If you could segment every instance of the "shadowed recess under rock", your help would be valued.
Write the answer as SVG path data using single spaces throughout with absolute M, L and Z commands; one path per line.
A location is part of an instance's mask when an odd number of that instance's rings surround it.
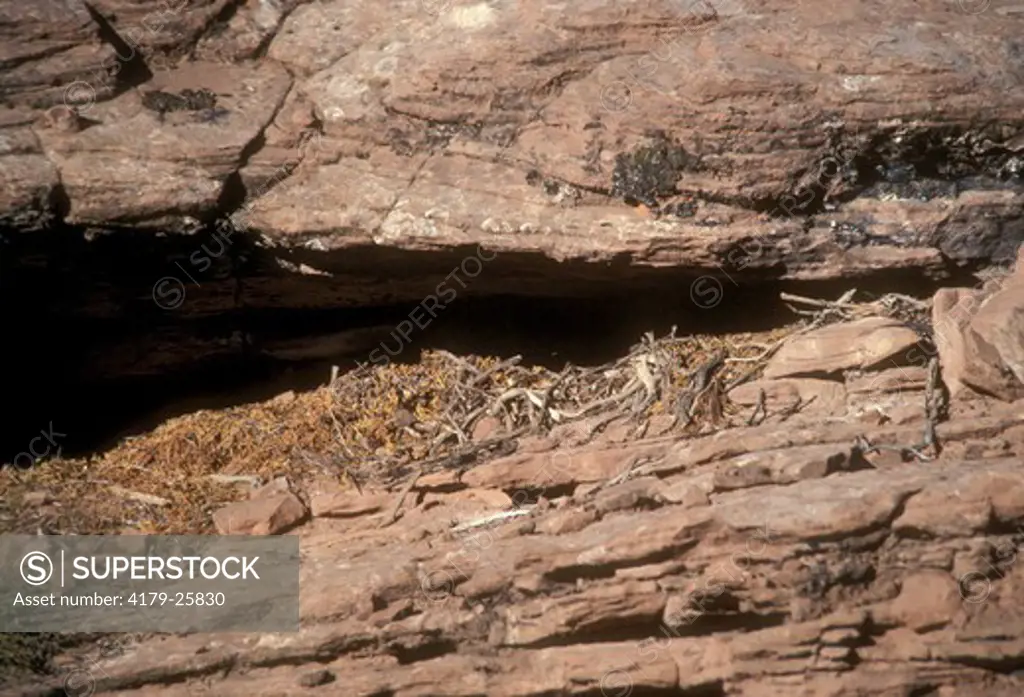
M 127 230 L 98 233 L 63 225 L 30 234 L 10 232 L 0 235 L 3 326 L 19 328 L 16 341 L 5 343 L 8 364 L 19 367 L 10 377 L 10 393 L 18 395 L 19 408 L 7 425 L 0 455 L 14 456 L 42 426 L 67 434 L 67 452 L 82 452 L 190 409 L 222 407 L 270 397 L 286 389 L 310 389 L 327 381 L 333 364 L 343 371 L 364 364 L 416 361 L 423 350 L 437 348 L 467 355 L 523 356 L 526 363 L 558 368 L 566 364 L 598 365 L 620 355 L 646 331 L 665 336 L 676 325 L 678 335 L 760 331 L 782 326 L 795 318 L 778 296 L 785 288 L 833 298 L 855 283 L 862 292 L 900 291 L 930 295 L 935 283 L 922 273 L 883 271 L 845 282 L 787 283 L 724 264 L 717 269 L 665 269 L 633 265 L 625 258 L 616 263 L 556 262 L 540 254 L 493 254 L 473 246 L 462 252 L 417 252 L 380 248 L 302 254 L 306 262 L 333 272 L 308 274 L 287 259 L 295 256 L 262 248 L 254 237 L 217 223 L 199 227 L 194 236 L 137 234 Z M 474 267 L 464 261 L 491 257 Z

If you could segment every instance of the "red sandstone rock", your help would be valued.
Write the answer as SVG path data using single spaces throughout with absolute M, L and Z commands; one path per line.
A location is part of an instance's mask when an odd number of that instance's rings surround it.
M 213 516 L 213 521 L 218 533 L 228 535 L 240 534 L 267 535 L 279 534 L 288 530 L 304 520 L 308 514 L 305 505 L 292 493 L 280 493 L 229 504 L 216 511 Z
M 1021 192 L 1008 187 L 958 189 L 914 175 L 908 185 L 820 176 L 823 168 L 881 159 L 884 179 L 898 180 L 907 157 L 948 157 L 991 179 L 1012 173 L 1024 119 L 1016 64 L 1022 20 L 1008 8 L 929 1 L 904 7 L 868 0 L 816 9 L 797 3 L 586 2 L 570 9 L 546 2 L 240 3 L 216 32 L 223 0 L 192 0 L 138 43 L 156 75 L 114 97 L 114 75 L 96 77 L 93 122 L 76 132 L 42 127 L 36 117 L 83 74 L 83 64 L 112 55 L 82 3 L 42 2 L 36 15 L 7 0 L 5 98 L 16 107 L 0 114 L 0 217 L 18 222 L 43 214 L 63 190 L 71 222 L 187 229 L 187 217 L 220 214 L 225 192 L 248 200 L 234 220 L 306 261 L 263 265 L 242 283 L 204 283 L 195 312 L 207 316 L 243 305 L 252 310 L 420 301 L 433 272 L 411 264 L 407 273 L 382 274 L 364 250 L 450 251 L 463 245 L 577 261 L 572 294 L 606 291 L 603 263 L 624 259 L 619 278 L 628 283 L 643 268 L 672 266 L 742 284 L 751 273 L 809 280 L 843 279 L 881 271 L 946 273 L 948 260 L 1009 259 L 1020 240 Z M 547 694 L 910 695 L 1019 696 L 1024 644 L 1024 568 L 1015 554 L 1024 517 L 1024 405 L 979 399 L 935 429 L 944 450 L 934 462 L 905 462 L 882 451 L 852 461 L 859 438 L 897 449 L 921 442 L 922 410 L 869 426 L 854 419 L 852 399 L 916 391 L 921 376 L 872 372 L 839 384 L 840 371 L 873 367 L 913 345 L 909 330 L 882 319 L 825 329 L 793 342 L 777 356 L 771 374 L 831 373 L 837 380 L 812 390 L 849 411 L 804 413 L 694 439 L 663 438 L 558 448 L 558 438 L 522 439 L 518 452 L 468 469 L 424 475 L 393 527 L 381 530 L 364 518 L 394 504 L 397 495 L 314 494 L 312 521 L 302 527 L 302 630 L 294 635 L 149 637 L 124 654 L 90 662 L 90 687 L 104 695 L 309 695 L 312 669 L 340 677 L 345 694 L 537 696 Z M 1015 376 L 1016 294 L 958 318 L 955 292 L 936 299 L 936 327 L 956 327 L 940 354 L 947 384 L 982 384 L 1001 364 Z M 654 128 L 688 151 L 664 203 L 695 202 L 693 216 L 638 217 L 613 179 L 621 161 L 659 143 Z M 215 513 L 219 533 L 274 534 L 307 518 L 300 499 L 273 490 Z M 228 111 L 225 121 L 146 111 L 139 90 L 211 88 Z M 530 508 L 528 515 L 452 533 L 450 522 L 533 495 L 561 496 L 575 490 L 572 505 Z M 478 291 L 551 294 L 551 277 L 513 266 L 479 278 Z M 124 38 L 154 10 L 125 0 L 96 0 L 95 10 Z M 806 393 L 810 380 L 761 380 L 773 407 Z M 94 317 L 123 310 L 100 293 L 81 302 Z M 836 207 L 804 216 L 792 208 L 809 192 Z M 193 51 L 206 63 L 171 66 L 176 55 Z M 158 335 L 135 347 L 140 355 L 170 340 Z M 37 689 L 49 694 L 67 686 L 59 674 Z M 738 405 L 751 406 L 749 386 L 734 391 Z
M 1005 87 L 1019 20 L 990 11 L 966 14 L 954 4 L 930 2 L 909 10 L 867 0 L 821 16 L 795 2 L 704 5 L 651 0 L 625 6 L 603 0 L 579 8 L 571 20 L 547 0 L 498 7 L 470 2 L 395 2 L 369 7 L 342 2 L 175 0 L 158 7 L 122 0 L 65 3 L 45 0 L 33 14 L 6 0 L 15 66 L 4 74 L 20 111 L 0 120 L 1 141 L 26 140 L 22 147 L 1 146 L 0 216 L 41 215 L 59 182 L 65 183 L 71 222 L 189 229 L 191 219 L 221 212 L 222 200 L 246 194 L 251 204 L 236 212 L 236 223 L 283 244 L 324 251 L 380 246 L 410 250 L 443 250 L 480 242 L 488 249 L 600 263 L 627 256 L 633 268 L 676 266 L 734 279 L 756 270 L 801 279 L 840 278 L 888 269 L 943 274 L 944 258 L 1009 259 L 1019 241 L 1020 192 L 924 181 L 899 184 L 904 151 L 920 141 L 968 162 L 969 173 L 998 179 L 1019 170 L 1020 155 L 990 156 L 962 145 L 970 140 L 1010 153 L 1024 126 L 1021 94 Z M 358 303 L 421 297 L 422 277 L 382 285 L 355 255 L 327 256 L 318 270 L 359 282 Z M 162 123 L 139 111 L 139 91 L 212 89 L 224 115 L 168 114 Z M 39 128 L 32 139 L 33 104 L 53 107 L 72 84 L 88 95 L 90 127 L 57 138 Z M 629 189 L 645 176 L 622 169 L 647 146 L 684 148 L 664 188 Z M 307 278 L 267 273 L 245 288 L 247 307 L 286 307 Z M 622 200 L 656 191 L 661 205 L 694 202 L 693 215 L 641 218 Z M 887 181 L 872 188 L 848 175 L 857 157 L 884 157 Z M 536 274 L 519 274 L 515 292 L 545 294 L 551 281 Z M 831 196 L 836 208 L 808 215 L 805 229 L 801 204 Z M 508 291 L 510 279 L 484 275 L 477 291 Z M 100 25 L 125 45 L 116 51 L 95 36 Z M 978 126 L 978 104 L 985 104 L 985 128 Z M 122 77 L 138 89 L 112 89 Z
M 983 289 L 940 289 L 933 299 L 933 325 L 942 368 L 943 378 L 954 396 L 962 393 L 966 387 L 1010 401 L 1024 397 L 1024 289 L 1019 271 L 994 280 Z
M 894 361 L 896 366 L 907 362 L 907 354 L 921 340 L 914 331 L 897 321 L 880 317 L 872 317 L 854 321 L 831 325 L 796 336 L 787 341 L 770 360 L 764 371 L 764 378 L 774 378 L 839 373 L 845 370 L 888 367 L 887 362 Z
M 774 380 L 759 380 L 740 385 L 729 392 L 730 401 L 749 409 L 758 403 L 760 390 L 765 390 L 765 407 L 773 412 L 787 409 L 806 404 L 808 409 L 815 413 L 829 414 L 845 408 L 846 390 L 841 382 L 832 380 L 783 378 Z
M 1004 375 L 1008 372 L 1007 379 L 1011 388 L 997 394 L 1005 399 L 1011 400 L 1024 397 L 1024 282 L 1010 283 L 985 301 L 971 321 L 971 330 L 976 334 L 976 341 L 983 342 L 994 350 Z
M 660 689 L 688 689 L 711 684 L 733 693 L 759 695 L 797 674 L 808 694 L 829 694 L 871 687 L 918 685 L 921 670 L 950 693 L 980 694 L 983 685 L 1020 685 L 998 667 L 1020 655 L 1024 577 L 1014 551 L 1015 527 L 1024 525 L 1024 412 L 1017 406 L 982 400 L 987 415 L 956 418 L 938 427 L 945 448 L 939 460 L 858 471 L 800 469 L 852 444 L 858 426 L 767 424 L 653 449 L 643 442 L 620 445 L 620 458 L 655 454 L 649 473 L 582 497 L 575 507 L 532 511 L 536 523 L 529 534 L 516 533 L 521 519 L 452 536 L 443 523 L 406 539 L 426 518 L 413 511 L 388 529 L 352 527 L 351 522 L 320 519 L 303 527 L 302 630 L 293 637 L 194 636 L 144 640 L 123 657 L 107 657 L 97 664 L 99 694 L 189 695 L 204 681 L 225 695 L 300 694 L 296 676 L 314 668 L 346 676 L 348 693 L 436 694 L 438 680 L 472 694 L 534 695 L 626 683 Z M 771 477 L 752 487 L 715 487 L 710 501 L 687 503 L 686 491 L 708 491 L 704 484 L 732 465 L 760 460 Z M 960 443 L 981 438 L 1007 440 L 1010 446 L 1001 456 L 971 461 L 952 455 Z M 919 427 L 880 427 L 869 433 L 876 443 L 906 444 L 920 437 Z M 456 495 L 472 490 L 453 479 L 444 486 Z M 775 474 L 792 470 L 804 475 L 775 480 Z M 550 454 L 537 451 L 529 456 L 541 462 Z

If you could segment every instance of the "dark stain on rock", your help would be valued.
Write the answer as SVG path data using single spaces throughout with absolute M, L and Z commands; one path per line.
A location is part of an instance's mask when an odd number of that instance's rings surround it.
M 961 133 L 946 129 L 933 129 L 913 133 L 896 135 L 888 133 L 879 134 L 853 158 L 852 164 L 856 169 L 859 180 L 868 186 L 897 187 L 918 184 L 917 196 L 948 195 L 942 186 L 980 177 L 996 182 L 1023 183 L 1012 162 L 1014 155 L 1003 147 L 993 145 L 990 139 L 983 133 Z
M 545 177 L 539 170 L 532 168 L 526 172 L 525 181 L 530 186 L 538 188 L 555 203 L 568 207 L 575 207 L 583 197 L 580 188 L 568 182 L 554 178 Z
M 117 654 L 117 648 L 109 645 L 98 635 L 87 633 L 76 634 L 44 633 L 12 633 L 0 634 L 0 688 L 11 686 L 18 680 L 27 679 L 37 683 L 44 677 L 58 675 L 61 669 L 52 660 L 65 651 L 89 646 L 90 651 L 103 658 Z M 67 694 L 62 690 L 57 690 L 51 693 L 41 694 Z M 2 694 L 13 694 L 9 691 Z
M 231 111 L 222 107 L 214 107 L 216 108 L 204 109 L 197 112 L 193 115 L 193 121 L 200 123 L 218 124 L 226 120 Z M 261 139 L 260 147 L 265 143 Z
M 158 114 L 162 120 L 165 114 L 172 112 L 188 111 L 195 112 L 204 111 L 213 112 L 217 107 L 217 95 L 208 89 L 202 88 L 197 90 L 185 89 L 178 94 L 156 90 L 143 93 L 142 98 L 143 107 Z M 221 109 L 218 111 L 227 112 Z
M 922 243 L 913 235 L 908 235 L 904 237 L 896 237 L 889 235 L 881 235 L 873 233 L 869 222 L 843 222 L 830 225 L 833 239 L 843 250 L 849 250 L 858 247 L 883 246 L 906 247 L 912 247 Z
M 960 183 L 930 179 L 894 181 L 886 177 L 882 181 L 863 191 L 862 196 L 881 198 L 888 196 L 892 196 L 902 199 L 926 202 L 938 198 L 949 198 L 956 197 L 961 189 Z
M 679 145 L 673 142 L 661 130 L 647 133 L 647 142 L 628 153 L 621 153 L 616 156 L 611 189 L 613 196 L 621 198 L 630 205 L 643 204 L 656 211 L 660 208 L 658 200 L 670 197 L 678 193 L 676 186 L 685 170 L 696 168 L 698 160 Z
M 670 215 L 681 218 L 690 218 L 696 215 L 697 209 L 697 205 L 696 201 L 690 200 L 683 200 L 677 202 L 669 203 L 660 209 L 661 214 L 668 216 Z
M 825 150 L 813 166 L 794 173 L 792 189 L 779 195 L 763 209 L 774 217 L 787 217 L 819 214 L 858 197 L 879 198 L 891 197 L 921 201 L 954 197 L 963 191 L 1021 187 L 1024 182 L 1024 160 L 1007 145 L 1000 145 L 999 128 L 997 124 L 988 130 L 970 131 L 950 127 L 922 129 L 915 132 L 893 127 L 861 138 L 831 131 Z
M 415 154 L 416 150 L 415 146 L 409 139 L 407 134 L 398 128 L 390 128 L 386 135 L 386 139 L 392 151 L 396 154 L 403 157 L 410 157 Z

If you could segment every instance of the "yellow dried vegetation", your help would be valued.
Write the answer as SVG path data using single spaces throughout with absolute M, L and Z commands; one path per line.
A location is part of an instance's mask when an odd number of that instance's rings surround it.
M 411 365 L 393 364 L 366 372 L 342 375 L 334 384 L 306 393 L 284 393 L 269 401 L 213 411 L 200 411 L 168 420 L 148 434 L 126 438 L 111 450 L 86 458 L 49 460 L 26 472 L 8 467 L 0 470 L 0 531 L 55 534 L 140 533 L 186 534 L 211 532 L 211 513 L 225 503 L 245 497 L 253 483 L 286 474 L 292 481 L 332 478 L 344 486 L 388 479 L 395 469 L 464 448 L 476 421 L 489 414 L 504 422 L 507 432 L 528 427 L 542 430 L 550 425 L 536 405 L 538 395 L 550 395 L 543 409 L 571 415 L 602 401 L 624 410 L 634 401 L 614 398 L 629 378 L 626 359 L 608 368 L 555 372 L 493 357 L 456 357 L 444 352 L 425 352 L 421 361 Z M 657 341 L 665 389 L 642 407 L 648 415 L 664 411 L 674 388 L 683 389 L 693 369 L 717 351 L 738 360 L 724 368 L 724 379 L 749 369 L 750 360 L 790 329 L 760 334 L 674 338 Z

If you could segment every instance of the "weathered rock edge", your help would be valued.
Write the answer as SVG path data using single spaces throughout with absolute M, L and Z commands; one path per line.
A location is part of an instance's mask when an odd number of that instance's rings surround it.
M 894 464 L 881 459 L 840 469 L 805 467 L 797 479 L 722 484 L 721 473 L 782 458 L 823 461 L 851 448 L 857 425 L 835 427 L 814 416 L 799 424 L 772 424 L 684 442 L 667 439 L 521 456 L 467 472 L 466 483 L 439 475 L 419 484 L 416 506 L 391 529 L 379 530 L 375 506 L 345 519 L 317 518 L 302 528 L 302 630 L 296 635 L 163 637 L 127 647 L 125 655 L 92 664 L 95 686 L 101 694 L 188 695 L 203 682 L 225 695 L 304 695 L 304 673 L 326 668 L 354 695 L 494 695 L 591 694 L 627 680 L 640 695 L 701 688 L 710 694 L 763 695 L 798 686 L 808 695 L 907 694 L 928 690 L 961 695 L 1019 693 L 1024 665 L 1024 575 L 1016 552 L 1024 541 L 1024 404 L 986 406 L 985 416 L 958 415 L 939 429 L 947 454 L 935 462 Z M 575 495 L 534 507 L 529 517 L 453 535 L 446 519 L 471 519 L 487 508 L 459 492 L 523 489 L 525 480 L 542 483 L 537 491 L 576 490 Z M 900 444 L 917 439 L 920 424 L 871 430 L 873 442 Z M 597 489 L 640 456 L 649 464 L 637 478 Z M 997 455 L 965 460 L 972 443 L 1008 443 Z M 707 491 L 703 501 L 686 490 Z
M 501 7 L 454 1 L 430 8 L 406 1 L 364 8 L 341 3 L 286 3 L 271 17 L 227 0 L 183 0 L 169 16 L 149 17 L 109 0 L 59 19 L 63 64 L 41 49 L 50 39 L 10 0 L 2 6 L 22 31 L 13 34 L 25 77 L 9 77 L 0 209 L 18 227 L 40 217 L 98 229 L 122 226 L 177 230 L 234 213 L 234 223 L 294 252 L 291 261 L 345 277 L 344 258 L 321 255 L 331 249 L 448 250 L 479 244 L 499 253 L 538 252 L 551 259 L 752 274 L 791 279 L 834 278 L 899 268 L 946 274 L 946 263 L 1006 259 L 1024 238 L 1021 180 L 1024 97 L 1019 90 L 1018 44 L 1024 19 L 995 9 L 973 15 L 938 0 L 904 10 L 865 0 L 835 13 L 815 12 L 797 2 L 679 8 L 675 3 L 647 1 L 624 8 L 611 0 L 590 1 L 567 19 L 542 0 Z M 140 91 L 212 89 L 223 113 L 158 115 L 141 107 Z M 110 59 L 111 48 L 137 46 L 111 65 L 150 60 L 144 71 L 110 70 L 87 75 L 65 68 L 79 43 Z M 78 107 L 89 121 L 70 131 L 38 119 L 41 109 L 63 101 Z M 640 217 L 621 200 L 673 210 L 660 218 Z M 257 47 L 239 48 L 255 23 L 265 28 Z M 33 79 L 78 90 L 45 90 Z M 185 52 L 198 62 L 164 60 Z M 42 3 L 58 17 L 56 0 Z M 139 38 L 135 21 L 151 30 Z

